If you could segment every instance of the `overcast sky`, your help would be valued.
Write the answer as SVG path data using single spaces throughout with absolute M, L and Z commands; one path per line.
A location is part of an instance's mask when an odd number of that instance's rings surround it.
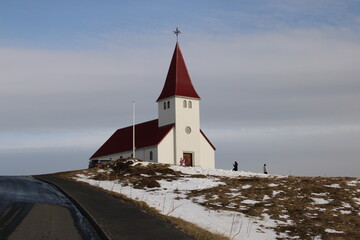
M 201 128 L 216 147 L 216 168 L 231 169 L 233 161 L 237 160 L 240 170 L 261 172 L 263 163 L 267 164 L 269 173 L 316 176 L 360 176 L 360 2 L 355 0 L 267 1 L 114 1 L 49 1 L 45 0 L 25 1 L 3 0 L 0 5 L 0 175 L 34 174 L 86 168 L 90 157 L 110 136 L 116 129 L 131 125 L 132 100 L 136 101 L 137 123 L 157 118 L 157 99 L 162 89 L 175 45 L 176 39 L 172 32 L 178 26 L 182 32 L 179 41 L 192 81 L 201 98 Z

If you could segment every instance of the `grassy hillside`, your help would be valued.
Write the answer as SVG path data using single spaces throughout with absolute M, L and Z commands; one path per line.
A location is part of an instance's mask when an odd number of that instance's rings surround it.
M 239 174 L 234 176 L 233 172 L 218 175 L 204 174 L 196 168 L 192 174 L 185 173 L 191 169 L 178 167 L 174 170 L 173 166 L 158 164 L 150 164 L 128 159 L 115 161 L 95 169 L 85 170 L 66 174 L 66 177 L 75 178 L 85 178 L 100 187 L 102 182 L 113 183 L 107 190 L 114 190 L 115 184 L 121 184 L 120 193 L 122 188 L 127 186 L 136 189 L 144 190 L 153 194 L 157 191 L 163 190 L 170 191 L 176 196 L 175 200 L 188 200 L 197 205 L 202 206 L 209 211 L 222 212 L 232 215 L 232 220 L 227 231 L 222 233 L 231 239 L 250 239 L 257 234 L 267 235 L 267 231 L 272 230 L 275 234 L 274 239 L 360 239 L 360 179 L 343 177 L 296 177 L 268 176 L 260 174 Z M 180 181 L 192 181 L 188 179 L 209 180 L 219 183 L 212 186 L 202 187 L 188 190 L 179 188 L 178 184 L 171 189 L 171 184 Z M 178 207 L 173 204 L 173 210 L 169 210 L 163 215 L 169 215 Z M 131 197 L 139 201 L 143 200 L 136 197 Z M 203 235 L 202 239 L 212 238 Z M 165 186 L 164 182 L 170 183 Z M 273 224 L 268 224 L 270 220 Z

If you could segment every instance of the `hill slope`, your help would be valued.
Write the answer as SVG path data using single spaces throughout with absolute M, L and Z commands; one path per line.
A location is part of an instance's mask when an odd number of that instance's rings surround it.
M 69 173 L 67 177 L 105 189 L 145 203 L 162 214 L 182 219 L 197 225 L 212 232 L 221 234 L 231 239 L 360 239 L 360 179 L 340 177 L 336 178 L 324 177 L 289 177 L 242 172 L 174 166 L 145 162 L 138 160 L 128 159 L 115 161 L 97 168 Z

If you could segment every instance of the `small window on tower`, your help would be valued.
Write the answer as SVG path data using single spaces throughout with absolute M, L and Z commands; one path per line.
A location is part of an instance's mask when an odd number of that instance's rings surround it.
M 167 101 L 167 108 L 170 108 L 170 101 Z
M 185 99 L 183 102 L 183 107 L 186 108 L 187 108 L 187 101 Z
M 189 108 L 192 108 L 192 102 L 190 100 L 188 103 Z
M 164 102 L 164 109 L 166 109 L 166 102 Z
M 153 160 L 153 153 L 154 152 L 150 151 L 150 160 Z

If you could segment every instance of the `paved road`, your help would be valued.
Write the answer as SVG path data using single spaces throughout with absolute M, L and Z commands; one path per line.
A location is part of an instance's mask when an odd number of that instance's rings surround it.
M 66 196 L 51 185 L 33 178 L 27 177 L 6 177 L 0 176 L 0 240 L 7 239 L 11 240 L 22 239 L 92 239 L 96 240 L 100 238 L 89 222 L 79 211 Z
M 189 240 L 193 239 L 184 233 L 176 229 L 170 224 L 142 211 L 133 205 L 123 201 L 108 194 L 97 190 L 87 185 L 59 178 L 53 175 L 36 176 L 36 177 L 53 184 L 64 191 L 69 196 L 77 202 L 81 207 L 102 230 L 105 235 L 108 239 L 118 240 Z

